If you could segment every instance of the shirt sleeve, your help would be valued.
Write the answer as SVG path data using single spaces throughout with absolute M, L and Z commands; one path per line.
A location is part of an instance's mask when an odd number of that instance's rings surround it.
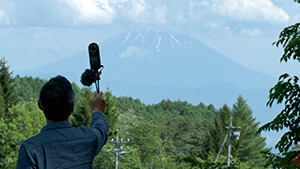
M 108 136 L 109 125 L 107 121 L 105 119 L 103 114 L 99 112 L 94 112 L 92 118 L 91 129 L 96 133 L 97 137 L 97 143 L 96 150 L 96 154 L 98 154 L 102 148 L 106 143 Z
M 23 142 L 19 150 L 19 154 L 17 164 L 17 169 L 34 169 L 36 168 L 33 163 L 33 159 L 30 156 L 28 151 L 27 151 L 25 146 Z

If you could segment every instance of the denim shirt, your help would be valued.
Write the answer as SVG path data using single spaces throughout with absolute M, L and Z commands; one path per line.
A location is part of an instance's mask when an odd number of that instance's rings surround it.
M 92 163 L 95 156 L 99 153 L 101 149 L 107 141 L 108 131 L 108 123 L 100 112 L 94 112 L 92 118 L 92 123 L 90 128 L 86 127 L 72 127 L 70 123 L 67 121 L 52 122 L 43 127 L 41 131 L 38 135 L 34 136 L 23 142 L 21 146 L 19 151 L 19 155 L 17 165 L 17 169 L 65 169 L 85 169 L 92 168 Z

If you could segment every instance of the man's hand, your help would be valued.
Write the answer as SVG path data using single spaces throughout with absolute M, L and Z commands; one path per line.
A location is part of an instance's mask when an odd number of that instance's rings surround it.
M 91 103 L 91 107 L 92 113 L 97 112 L 99 112 L 104 113 L 104 112 L 106 105 L 106 104 L 102 96 L 102 92 L 98 93 L 97 91 L 94 96 L 91 100 L 90 103 Z

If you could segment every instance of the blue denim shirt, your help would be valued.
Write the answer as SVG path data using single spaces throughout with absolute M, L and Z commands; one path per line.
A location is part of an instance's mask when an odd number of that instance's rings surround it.
M 92 123 L 90 128 L 86 127 L 72 127 L 68 121 L 52 122 L 43 127 L 41 131 L 38 135 L 34 136 L 23 142 L 21 146 L 19 151 L 19 155 L 17 165 L 17 169 L 65 169 L 87 169 L 92 168 L 92 163 L 95 156 L 99 153 L 101 149 L 107 141 L 108 131 L 108 123 L 100 112 L 94 112 L 92 118 Z

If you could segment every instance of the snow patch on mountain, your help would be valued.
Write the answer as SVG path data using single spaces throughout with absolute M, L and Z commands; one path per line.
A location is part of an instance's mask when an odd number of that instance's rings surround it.
M 180 41 L 176 39 L 174 35 L 171 34 L 171 38 L 178 44 L 181 46 L 183 46 L 183 45 Z
M 133 31 L 134 30 L 132 30 L 128 32 L 126 38 L 125 39 L 121 44 L 121 45 L 125 44 L 128 40 Z
M 129 46 L 131 47 L 128 47 L 126 51 L 119 56 L 124 59 L 127 58 L 136 58 L 143 59 L 144 57 L 143 52 L 140 48 L 133 46 Z
M 156 46 L 156 51 L 159 52 L 160 52 L 160 49 L 159 49 L 161 42 L 162 39 L 161 36 L 158 38 L 158 42 Z

